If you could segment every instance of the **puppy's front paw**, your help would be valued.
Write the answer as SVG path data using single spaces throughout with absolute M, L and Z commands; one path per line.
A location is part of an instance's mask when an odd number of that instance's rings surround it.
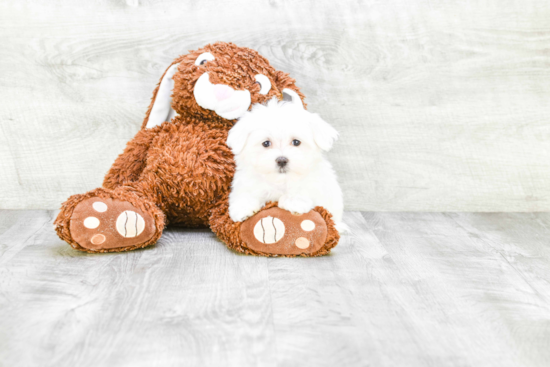
M 239 222 L 243 221 L 257 212 L 261 209 L 261 205 L 255 202 L 244 200 L 240 200 L 235 202 L 230 202 L 229 211 L 229 215 L 231 219 L 235 222 Z
M 278 206 L 281 208 L 296 214 L 303 214 L 307 213 L 313 209 L 313 203 L 311 199 L 307 197 L 301 196 L 291 196 L 283 195 L 279 200 Z

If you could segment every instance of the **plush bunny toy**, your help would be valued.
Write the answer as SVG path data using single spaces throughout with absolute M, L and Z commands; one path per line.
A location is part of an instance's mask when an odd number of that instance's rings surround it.
M 299 104 L 304 97 L 288 74 L 276 70 L 256 51 L 229 43 L 218 42 L 179 57 L 168 67 L 155 91 L 141 129 L 116 160 L 104 179 L 103 186 L 87 193 L 71 196 L 63 205 L 55 222 L 57 234 L 75 249 L 88 252 L 117 252 L 146 247 L 157 242 L 166 224 L 193 228 L 209 226 L 228 247 L 240 252 L 268 256 L 319 256 L 327 253 L 338 243 L 339 237 L 330 214 L 322 206 L 302 215 L 296 215 L 279 208 L 276 203 L 269 203 L 257 213 L 243 222 L 233 222 L 228 215 L 228 198 L 235 167 L 232 153 L 226 144 L 227 134 L 238 118 L 255 103 L 261 103 L 275 97 Z M 307 220 L 307 227 L 300 224 Z

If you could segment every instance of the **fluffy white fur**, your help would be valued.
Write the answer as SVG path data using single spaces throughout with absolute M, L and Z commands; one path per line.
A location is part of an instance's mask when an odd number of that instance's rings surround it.
M 275 97 L 265 105 L 255 105 L 252 110 L 243 115 L 229 133 L 227 143 L 235 155 L 236 171 L 232 184 L 229 203 L 229 213 L 232 221 L 242 221 L 259 211 L 268 201 L 279 201 L 279 207 L 295 213 L 307 213 L 316 206 L 322 206 L 331 212 L 336 223 L 336 228 L 341 231 L 347 228 L 342 222 L 343 210 L 343 202 L 342 193 L 332 166 L 324 156 L 324 152 L 329 151 L 338 136 L 337 131 L 317 115 L 306 111 L 300 103 L 292 103 L 278 102 Z M 285 157 L 289 162 L 282 169 L 275 160 L 280 157 Z M 299 146 L 293 146 L 293 140 L 301 141 Z M 272 144 L 266 148 L 261 144 L 267 141 Z

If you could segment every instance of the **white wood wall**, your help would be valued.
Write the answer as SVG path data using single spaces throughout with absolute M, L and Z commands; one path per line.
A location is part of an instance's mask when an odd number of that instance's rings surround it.
M 57 208 L 67 196 L 97 187 L 113 161 L 140 126 L 153 89 L 168 63 L 176 56 L 218 39 L 257 49 L 278 68 L 291 73 L 303 89 L 311 110 L 321 114 L 341 131 L 341 139 L 330 155 L 341 178 L 348 210 L 467 211 L 550 211 L 550 2 L 538 0 L 465 0 L 461 1 L 405 0 L 338 1 L 328 0 L 259 1 L 255 0 L 207 1 L 129 0 L 80 1 L 0 0 L 0 208 Z

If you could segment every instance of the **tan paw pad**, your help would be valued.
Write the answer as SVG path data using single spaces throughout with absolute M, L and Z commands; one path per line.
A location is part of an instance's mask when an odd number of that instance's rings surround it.
M 308 239 L 303 237 L 299 237 L 295 242 L 296 247 L 301 248 L 299 249 L 304 249 L 308 248 L 310 243 Z
M 95 234 L 91 239 L 91 243 L 95 245 L 99 245 L 105 242 L 106 238 L 104 235 L 100 234 Z

